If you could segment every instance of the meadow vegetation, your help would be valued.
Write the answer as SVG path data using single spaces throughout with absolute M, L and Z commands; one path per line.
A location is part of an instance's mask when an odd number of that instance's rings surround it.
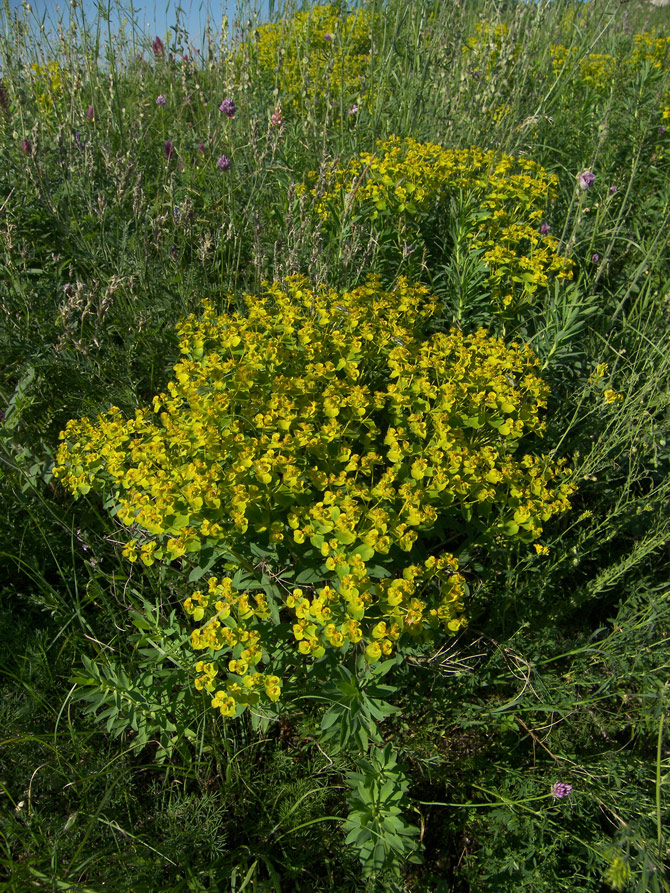
M 273 4 L 266 20 L 241 2 L 234 19 L 189 36 L 179 16 L 168 35 L 146 34 L 125 8 L 99 7 L 93 19 L 75 2 L 54 29 L 6 1 L 0 14 L 0 344 L 0 479 L 3 576 L 0 588 L 0 890 L 118 891 L 595 891 L 670 892 L 668 781 L 670 588 L 670 11 L 636 1 L 378 0 L 322 5 Z

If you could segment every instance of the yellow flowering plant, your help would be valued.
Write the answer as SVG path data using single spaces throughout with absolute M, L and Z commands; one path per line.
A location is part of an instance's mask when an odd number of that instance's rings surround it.
M 335 117 L 347 113 L 354 105 L 364 107 L 368 94 L 367 80 L 375 21 L 371 10 L 362 8 L 347 15 L 334 5 L 318 5 L 279 22 L 263 24 L 255 30 L 253 40 L 246 48 L 237 52 L 236 65 L 245 65 L 248 53 L 267 82 L 271 81 L 283 111 L 301 115 L 307 112 L 323 112 L 327 104 Z
M 182 560 L 196 586 L 183 605 L 196 625 L 190 643 L 200 653 L 195 686 L 212 694 L 212 705 L 225 716 L 237 715 L 250 705 L 268 706 L 280 698 L 286 674 L 298 675 L 325 655 L 340 663 L 349 651 L 373 665 L 396 656 L 406 643 L 420 648 L 438 635 L 455 635 L 465 624 L 466 583 L 454 552 L 466 543 L 536 542 L 548 518 L 568 509 L 573 485 L 563 461 L 529 451 L 543 431 L 548 388 L 538 375 L 538 360 L 527 346 L 505 343 L 481 330 L 468 335 L 457 329 L 427 336 L 425 328 L 436 307 L 425 287 L 402 280 L 389 292 L 376 279 L 350 292 L 311 288 L 303 277 L 268 284 L 263 295 L 245 298 L 244 312 L 217 314 L 210 303 L 179 325 L 181 358 L 165 391 L 153 397 L 153 405 L 126 418 L 116 406 L 94 419 L 71 420 L 62 433 L 54 476 L 73 493 L 101 492 L 117 521 L 127 530 L 126 559 L 147 565 Z
M 550 49 L 554 74 L 557 77 L 567 71 L 571 75 L 584 103 L 592 101 L 593 95 L 607 92 L 611 89 L 613 80 L 618 64 L 617 58 L 609 54 L 591 53 L 580 57 L 575 47 L 566 47 L 562 45 L 552 45 Z M 564 102 L 574 102 L 574 95 L 566 93 L 564 97 Z
M 559 44 L 550 47 L 555 77 L 564 76 L 569 78 L 569 88 L 562 92 L 562 102 L 574 110 L 576 104 L 586 107 L 591 105 L 595 99 L 605 99 L 611 92 L 628 86 L 633 78 L 637 78 L 648 84 L 661 81 L 670 69 L 670 37 L 663 36 L 655 29 L 634 34 L 629 55 L 624 57 L 603 53 L 591 53 L 581 56 L 576 47 L 568 47 Z M 667 95 L 664 95 L 661 108 L 661 118 L 670 118 Z
M 50 112 L 61 100 L 63 96 L 63 70 L 57 61 L 50 61 L 43 65 L 38 63 L 31 64 L 30 75 L 36 101 L 40 109 L 44 113 Z
M 353 231 L 372 228 L 379 247 L 380 266 L 386 271 L 428 276 L 433 287 L 460 256 L 467 263 L 477 257 L 484 275 L 478 293 L 488 297 L 486 322 L 493 316 L 511 317 L 530 304 L 553 282 L 572 278 L 573 263 L 558 252 L 558 240 L 540 230 L 548 201 L 554 199 L 557 180 L 534 161 L 480 149 L 450 150 L 435 144 L 393 138 L 378 143 L 377 152 L 363 153 L 332 172 L 316 207 L 327 227 L 351 240 Z M 452 320 L 472 322 L 473 314 L 451 313 Z M 449 287 L 443 301 L 448 305 L 458 287 Z M 451 279 L 463 280 L 462 270 L 456 270 Z

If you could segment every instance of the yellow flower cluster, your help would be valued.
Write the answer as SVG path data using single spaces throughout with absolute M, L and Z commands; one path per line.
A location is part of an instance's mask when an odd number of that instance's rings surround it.
M 634 48 L 631 62 L 639 69 L 646 65 L 650 65 L 652 69 L 664 73 L 670 70 L 670 37 L 660 35 L 655 28 L 650 31 L 636 34 L 634 38 Z M 661 110 L 661 116 L 664 121 L 670 120 L 670 90 L 664 94 Z
M 630 62 L 638 70 L 648 63 L 654 68 L 660 71 L 667 71 L 670 66 L 670 36 L 661 36 L 655 28 L 650 31 L 634 34 L 634 44 Z
M 629 57 L 621 61 L 609 54 L 590 54 L 578 60 L 578 50 L 574 47 L 569 49 L 564 46 L 556 45 L 551 47 L 554 72 L 557 76 L 565 67 L 570 71 L 576 64 L 576 76 L 573 87 L 581 91 L 586 87 L 597 93 L 609 92 L 611 88 L 618 70 L 625 72 L 628 81 L 631 74 L 640 73 L 645 68 L 662 73 L 667 72 L 670 68 L 670 38 L 661 35 L 653 28 L 651 31 L 634 34 L 632 49 Z M 661 114 L 664 119 L 670 119 L 670 92 L 665 96 Z M 564 102 L 572 104 L 574 101 L 574 92 L 570 96 L 564 95 Z M 589 99 L 585 94 L 584 99 Z
M 613 76 L 617 66 L 617 58 L 608 54 L 600 54 L 592 53 L 580 58 L 577 63 L 578 51 L 576 47 L 568 48 L 561 45 L 552 45 L 550 49 L 552 56 L 554 73 L 558 76 L 565 69 L 570 72 L 575 64 L 577 68 L 576 76 L 582 87 L 586 86 L 597 92 L 611 88 Z
M 297 656 L 319 659 L 327 649 L 345 650 L 358 643 L 371 663 L 394 653 L 402 635 L 427 640 L 438 628 L 454 633 L 464 624 L 464 580 L 444 543 L 460 541 L 463 525 L 485 537 L 536 540 L 550 516 L 568 509 L 573 485 L 563 462 L 521 452 L 520 438 L 541 433 L 548 388 L 537 375 L 538 360 L 528 347 L 506 344 L 482 331 L 467 336 L 458 330 L 423 337 L 424 324 L 435 308 L 425 288 L 401 281 L 393 291 L 384 291 L 376 279 L 350 292 L 311 288 L 304 278 L 295 277 L 269 285 L 260 297 L 247 297 L 245 313 L 218 315 L 208 304 L 200 317 L 190 316 L 178 327 L 182 357 L 166 390 L 155 397 L 152 407 L 125 419 L 116 407 L 95 419 L 71 420 L 62 434 L 54 476 L 73 492 L 103 491 L 132 536 L 124 551 L 129 560 L 168 561 L 207 547 L 247 555 L 252 544 L 277 553 L 283 567 L 315 569 L 317 583 L 275 596 L 263 590 L 243 591 L 230 578 L 213 578 L 185 601 L 185 610 L 199 625 L 191 637 L 194 649 L 210 651 L 211 660 L 199 662 L 197 687 L 214 692 L 221 661 L 227 660 L 227 680 L 215 691 L 213 703 L 225 715 L 233 715 L 247 705 L 280 697 L 281 680 L 258 670 L 279 648 L 278 625 L 290 631 Z
M 261 71 L 274 78 L 283 111 L 290 110 L 296 113 L 323 109 L 325 103 L 330 105 L 336 115 L 342 110 L 346 114 L 354 104 L 364 106 L 367 97 L 366 78 L 368 73 L 374 21 L 371 11 L 362 9 L 345 16 L 334 5 L 319 5 L 280 22 L 261 25 L 255 32 L 254 53 Z
M 57 62 L 52 61 L 42 65 L 36 63 L 31 66 L 31 77 L 35 91 L 35 98 L 42 112 L 48 112 L 54 107 L 54 103 L 61 97 L 63 89 L 63 82 L 61 68 Z
M 508 58 L 514 60 L 518 58 L 522 50 L 520 45 L 511 43 L 509 39 L 509 29 L 507 25 L 499 23 L 494 26 L 484 22 L 475 24 L 475 35 L 467 39 L 463 47 L 463 51 L 480 75 L 487 77 L 491 76 L 497 64 L 503 59 Z
M 489 268 L 488 285 L 500 309 L 512 312 L 533 301 L 538 289 L 546 288 L 553 279 L 570 279 L 574 273 L 571 261 L 558 254 L 558 242 L 550 235 L 541 235 L 538 228 L 548 200 L 554 197 L 557 179 L 531 160 L 473 148 L 466 150 L 447 150 L 435 144 L 392 138 L 379 144 L 375 154 L 363 153 L 332 173 L 327 184 L 327 191 L 316 207 L 324 221 L 339 220 L 351 214 L 352 218 L 400 220 L 406 225 L 407 241 L 422 241 L 422 227 L 436 216 L 434 212 L 453 195 L 466 194 L 477 204 L 476 223 L 468 239 L 471 250 L 481 250 L 483 261 Z

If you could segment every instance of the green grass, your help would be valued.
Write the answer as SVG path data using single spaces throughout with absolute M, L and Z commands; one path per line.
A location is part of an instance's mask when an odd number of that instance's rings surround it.
M 546 891 L 670 891 L 668 832 L 670 445 L 670 90 L 670 48 L 653 63 L 629 65 L 635 33 L 668 34 L 670 11 L 636 2 L 371 2 L 370 51 L 358 96 L 346 78 L 346 45 L 326 101 L 262 66 L 249 9 L 239 7 L 227 42 L 213 24 L 202 38 L 176 30 L 160 56 L 136 24 L 113 36 L 103 15 L 85 23 L 78 8 L 60 38 L 41 35 L 6 4 L 0 14 L 0 236 L 0 516 L 2 576 L 0 586 L 0 890 L 118 891 Z M 397 712 L 378 723 L 379 744 L 391 743 L 401 763 L 378 771 L 401 789 L 403 816 L 418 832 L 422 861 L 387 870 L 365 869 L 341 828 L 352 808 L 350 772 L 364 768 L 359 746 L 340 746 L 321 729 L 330 663 L 314 670 L 312 695 L 285 701 L 275 717 L 224 722 L 191 685 L 190 625 L 180 605 L 190 591 L 187 562 L 146 568 L 123 560 L 118 525 L 94 495 L 74 501 L 50 476 L 60 431 L 69 419 L 118 407 L 130 414 L 165 387 L 180 353 L 173 327 L 208 298 L 222 311 L 271 280 L 298 273 L 345 290 L 375 271 L 394 281 L 386 248 L 395 236 L 364 217 L 326 228 L 314 209 L 329 172 L 392 134 L 459 150 L 473 146 L 533 159 L 559 178 L 544 220 L 574 265 L 574 280 L 539 291 L 532 306 L 511 320 L 489 319 L 496 332 L 532 344 L 551 390 L 541 451 L 567 457 L 578 485 L 570 511 L 551 520 L 543 532 L 544 555 L 527 545 L 478 547 L 460 555 L 469 586 L 467 631 L 424 650 L 412 649 L 383 679 Z M 588 83 L 582 64 L 592 53 L 612 56 L 615 73 Z M 296 52 L 302 79 L 324 48 L 305 35 Z M 41 84 L 30 67 L 57 61 L 60 83 Z M 449 244 L 443 216 L 426 223 L 430 245 Z M 472 266 L 451 266 L 471 289 L 481 288 Z M 507 28 L 470 46 L 478 23 Z M 556 44 L 575 50 L 562 69 L 553 66 Z M 237 104 L 234 120 L 217 109 L 226 96 Z M 585 169 L 597 177 L 588 191 L 575 185 Z M 569 797 L 552 798 L 555 782 L 573 785 Z M 413 264 L 417 275 L 432 283 L 435 271 Z M 296 11 L 287 5 L 275 14 L 289 22 Z M 233 162 L 227 172 L 216 166 L 224 153 Z M 280 100 L 284 125 L 270 121 Z M 464 329 L 480 320 L 463 314 Z

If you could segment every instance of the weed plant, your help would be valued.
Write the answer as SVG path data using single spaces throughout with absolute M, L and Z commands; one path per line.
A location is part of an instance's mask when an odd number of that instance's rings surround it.
M 641 2 L 369 0 L 349 5 L 273 4 L 265 20 L 241 2 L 233 19 L 187 35 L 179 12 L 168 36 L 144 33 L 131 9 L 99 7 L 93 17 L 77 3 L 52 26 L 6 0 L 0 13 L 0 494 L 2 577 L 0 588 L 0 890 L 165 891 L 652 891 L 670 891 L 668 784 L 670 457 L 670 12 Z

